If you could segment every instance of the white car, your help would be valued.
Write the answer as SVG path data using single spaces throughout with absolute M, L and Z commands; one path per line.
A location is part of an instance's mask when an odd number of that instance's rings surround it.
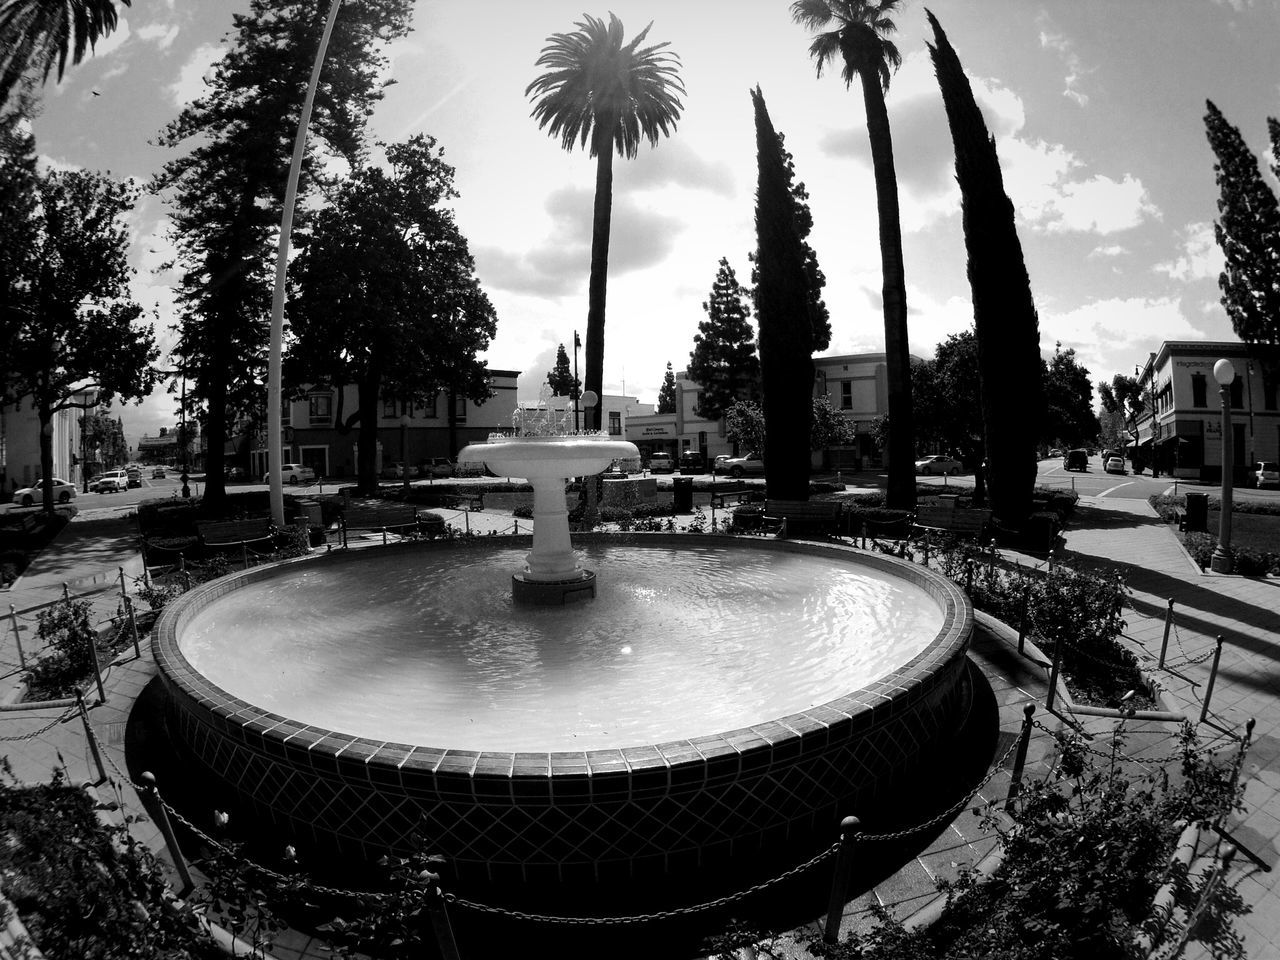
M 34 506 L 43 501 L 43 490 L 46 481 L 42 479 L 32 486 L 18 489 L 14 493 L 13 498 L 14 502 L 26 507 Z M 53 495 L 55 502 L 64 504 L 75 498 L 77 493 L 75 485 L 58 478 L 52 478 Z
M 101 475 L 91 483 L 90 488 L 100 494 L 104 493 L 124 491 L 128 489 L 128 477 L 126 471 L 122 469 L 110 471 Z
M 315 472 L 312 468 L 299 464 L 283 464 L 282 473 L 283 482 L 291 484 L 315 482 L 316 478 Z M 270 483 L 269 473 L 263 476 L 263 483 Z
M 1125 474 L 1125 461 L 1121 458 L 1112 456 L 1106 460 L 1104 466 L 1104 472 L 1109 473 Z
M 941 474 L 958 475 L 962 470 L 962 464 L 954 458 L 938 455 L 930 455 L 915 462 L 915 472 L 922 475 Z
M 1255 486 L 1261 489 L 1265 486 L 1275 486 L 1280 487 L 1280 464 L 1275 461 L 1263 461 L 1257 463 L 1253 475 Z
M 764 475 L 764 462 L 762 457 L 753 453 L 742 457 L 728 457 L 722 460 L 718 456 L 716 462 L 716 471 L 724 473 L 735 479 L 739 478 L 745 475 Z

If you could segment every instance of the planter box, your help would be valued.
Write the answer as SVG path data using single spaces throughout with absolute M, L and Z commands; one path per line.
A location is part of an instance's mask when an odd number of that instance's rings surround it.
M 654 502 L 657 498 L 657 485 L 655 478 L 603 479 L 601 506 L 629 507 L 635 504 Z

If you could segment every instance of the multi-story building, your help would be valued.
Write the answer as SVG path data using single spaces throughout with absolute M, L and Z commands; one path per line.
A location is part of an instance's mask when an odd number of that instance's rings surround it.
M 723 419 L 710 420 L 699 417 L 695 411 L 701 394 L 699 385 L 688 378 L 685 370 L 675 373 L 676 395 L 675 411 L 671 413 L 655 413 L 651 404 L 647 405 L 650 412 L 633 414 L 625 418 L 625 439 L 637 445 L 643 461 L 647 462 L 652 454 L 660 452 L 668 453 L 675 457 L 687 450 L 696 450 L 709 460 L 720 454 L 732 452 L 732 444 L 726 439 Z
M 41 424 L 28 396 L 10 405 L 0 405 L 0 488 L 7 492 L 30 485 L 41 475 Z M 87 412 L 80 405 L 91 408 L 96 402 L 96 389 L 75 394 L 72 401 L 78 405 L 55 412 L 49 424 L 52 440 L 53 476 L 82 486 L 84 459 L 93 459 L 93 451 L 82 451 L 81 417 Z
M 470 442 L 484 440 L 495 430 L 510 430 L 516 403 L 516 382 L 519 371 L 489 370 L 494 396 L 480 404 L 458 397 L 451 412 L 448 397 L 443 391 L 426 404 L 408 404 L 387 396 L 378 404 L 375 468 L 378 472 L 396 462 L 407 462 L 411 467 L 434 458 L 455 458 L 458 450 Z M 356 386 L 350 384 L 341 390 L 327 388 L 308 390 L 303 398 L 286 404 L 282 412 L 283 434 L 282 463 L 300 463 L 313 468 L 320 477 L 355 476 L 360 429 L 358 424 L 346 428 L 345 421 L 358 407 Z M 249 455 L 249 476 L 258 478 L 268 472 L 264 428 Z
M 611 436 L 620 437 L 626 436 L 626 427 L 630 417 L 653 414 L 654 404 L 640 403 L 635 396 L 605 394 L 601 401 L 601 428 Z M 557 395 L 547 398 L 544 407 L 572 428 L 574 421 L 574 404 L 571 397 Z M 584 410 L 579 405 L 578 414 L 578 429 L 585 423 Z M 542 403 L 522 403 L 521 407 L 527 410 L 537 409 Z
M 1249 346 L 1241 342 L 1167 341 L 1148 357 L 1138 376 L 1148 410 L 1137 420 L 1137 447 L 1145 459 L 1165 474 L 1214 482 L 1222 478 L 1222 402 L 1212 368 L 1219 359 L 1230 359 L 1236 374 L 1229 390 L 1235 480 L 1242 482 L 1251 465 L 1259 460 L 1280 460 L 1280 407 L 1277 394 L 1280 378 L 1266 376 L 1259 362 L 1251 358 Z

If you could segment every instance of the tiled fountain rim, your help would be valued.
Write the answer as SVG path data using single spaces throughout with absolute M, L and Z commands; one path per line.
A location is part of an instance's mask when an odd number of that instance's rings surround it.
M 195 588 L 167 606 L 153 633 L 153 652 L 162 673 L 186 695 L 223 722 L 284 746 L 329 753 L 341 760 L 361 760 L 367 765 L 431 765 L 433 772 L 472 775 L 535 776 L 624 774 L 672 767 L 685 762 L 700 763 L 711 757 L 771 749 L 785 741 L 805 739 L 844 721 L 870 725 L 888 712 L 897 713 L 928 693 L 929 681 L 963 658 L 974 626 L 973 608 L 962 590 L 946 577 L 906 561 L 845 546 L 807 542 L 693 536 L 688 534 L 590 534 L 574 534 L 575 545 L 693 546 L 803 553 L 861 565 L 898 576 L 925 590 L 942 608 L 945 620 L 934 640 L 912 659 L 878 681 L 803 712 L 733 730 L 664 743 L 585 751 L 525 752 L 455 750 L 449 747 L 381 741 L 314 727 L 264 710 L 227 692 L 198 672 L 180 651 L 177 640 L 181 628 L 208 604 L 242 587 L 279 575 L 293 565 L 357 562 L 364 551 L 323 554 L 277 562 L 233 573 Z M 378 554 L 445 549 L 508 549 L 529 544 L 532 537 L 520 536 L 466 541 L 417 541 L 378 548 Z

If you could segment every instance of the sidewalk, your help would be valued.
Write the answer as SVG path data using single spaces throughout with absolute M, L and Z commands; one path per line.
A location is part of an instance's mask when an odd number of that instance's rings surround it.
M 1131 592 L 1125 632 L 1147 671 L 1156 675 L 1192 720 L 1199 719 L 1217 634 L 1226 641 L 1207 719 L 1231 731 L 1256 718 L 1253 745 L 1246 760 L 1246 810 L 1227 825 L 1235 840 L 1273 867 L 1280 855 L 1280 581 L 1200 574 L 1184 553 L 1173 531 L 1160 521 L 1145 502 L 1083 498 L 1058 558 L 1070 564 L 1113 566 L 1123 574 Z M 111 586 L 122 564 L 128 576 L 139 570 L 131 520 L 74 521 L 31 567 L 9 596 L 53 598 L 63 584 Z M 19 779 L 46 782 L 59 750 L 71 768 L 72 779 L 94 779 L 81 725 L 75 718 L 44 729 L 61 711 L 0 715 L 0 735 Z M 845 909 L 845 925 L 862 922 L 873 899 L 909 912 L 928 902 L 935 872 L 947 873 L 950 861 L 982 857 L 991 846 L 972 832 L 972 812 L 964 812 L 939 843 Z M 1235 868 L 1241 894 L 1254 911 L 1239 921 L 1248 956 L 1257 960 L 1280 956 L 1280 890 L 1273 876 L 1239 855 Z M 974 656 L 993 686 L 1000 708 L 1000 739 L 995 756 L 1000 757 L 1020 722 L 1023 703 L 1043 699 L 1040 681 L 1000 649 L 975 644 Z M 123 728 L 133 700 L 154 669 L 146 652 L 141 661 L 127 662 L 131 652 L 111 670 L 108 705 L 92 708 L 91 721 L 110 756 L 123 770 Z M 483 534 L 512 532 L 515 522 L 508 512 L 437 510 L 451 525 Z M 1130 753 L 1156 755 L 1168 753 L 1176 731 L 1171 724 L 1131 725 Z M 300 934 L 283 941 L 275 954 L 282 959 L 322 957 L 320 947 Z M 1167 659 L 1177 670 L 1156 670 L 1170 597 L 1175 600 Z M 1001 770 L 981 795 L 988 804 L 998 802 L 1009 780 Z M 1089 721 L 1099 731 L 1110 728 L 1110 720 Z M 135 801 L 126 787 L 125 802 L 132 808 Z M 1048 750 L 1033 750 L 1032 763 Z

